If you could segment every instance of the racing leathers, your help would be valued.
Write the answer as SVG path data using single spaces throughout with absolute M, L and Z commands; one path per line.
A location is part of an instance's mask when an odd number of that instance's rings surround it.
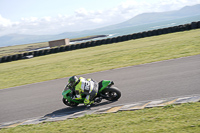
M 94 101 L 93 100 L 96 95 L 97 95 L 98 91 L 98 83 L 97 83 L 91 79 L 86 79 L 82 77 L 81 76 L 75 86 L 75 92 L 76 94 L 74 98 L 75 100 L 79 100 L 83 98 L 82 97 L 81 94 L 85 94 L 86 96 L 85 101 L 84 99 L 84 103 L 87 107 L 87 105 L 90 106 L 90 104 L 94 103 Z

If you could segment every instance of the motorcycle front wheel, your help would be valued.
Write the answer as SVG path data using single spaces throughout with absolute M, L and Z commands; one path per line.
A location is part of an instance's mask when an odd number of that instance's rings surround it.
M 105 99 L 111 101 L 116 101 L 121 97 L 121 93 L 117 87 L 110 87 L 112 88 L 108 88 L 103 91 L 103 95 L 107 96 L 106 97 Z
M 71 107 L 75 107 L 79 105 L 79 103 L 71 102 L 73 101 L 69 102 L 68 101 L 68 100 L 64 98 L 62 100 L 64 104 Z

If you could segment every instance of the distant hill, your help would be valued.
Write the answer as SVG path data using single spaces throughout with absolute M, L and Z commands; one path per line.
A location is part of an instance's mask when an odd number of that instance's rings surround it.
M 101 32 L 101 34 L 105 31 L 113 30 L 118 29 L 126 28 L 127 27 L 139 25 L 152 23 L 170 20 L 187 17 L 198 15 L 200 15 L 200 4 L 196 4 L 198 5 L 190 6 L 186 6 L 179 10 L 164 12 L 158 12 L 146 13 L 140 14 L 126 21 L 115 25 L 107 26 L 105 27 L 92 30 L 89 30 L 77 32 L 65 32 L 61 34 L 55 35 L 28 35 L 16 34 L 12 34 L 0 37 L 0 47 L 7 46 L 15 45 L 32 43 L 43 42 L 59 39 L 68 38 L 75 38 L 87 36 L 92 35 L 99 35 Z
M 118 29 L 119 27 L 122 28 L 133 26 L 145 24 L 158 22 L 170 20 L 182 18 L 187 17 L 198 15 L 200 15 L 200 4 L 197 5 L 192 6 L 188 6 L 181 8 L 183 9 L 173 11 L 165 12 L 158 12 L 146 13 L 140 14 L 124 22 L 114 25 L 109 26 L 99 29 L 100 30 L 105 30 L 110 29 L 108 30 Z

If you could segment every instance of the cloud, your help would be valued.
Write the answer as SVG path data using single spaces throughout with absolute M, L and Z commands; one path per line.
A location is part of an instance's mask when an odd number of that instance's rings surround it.
M 142 1 L 134 0 L 126 0 L 114 8 L 110 9 L 102 10 L 88 10 L 84 8 L 80 8 L 76 10 L 75 10 L 73 15 L 69 16 L 63 14 L 59 14 L 55 17 L 47 16 L 40 18 L 35 17 L 23 18 L 20 20 L 16 22 L 12 22 L 9 20 L 5 18 L 0 15 L 0 36 L 12 33 L 27 34 L 35 34 L 39 35 L 44 34 L 56 34 L 64 32 L 77 31 L 86 30 L 103 27 L 108 25 L 115 24 L 125 21 L 139 14 L 146 12 L 160 12 L 173 10 L 177 10 L 187 5 L 191 5 L 198 4 L 200 3 L 200 0 L 164 0 L 147 1 L 141 0 Z
M 3 18 L 0 14 L 0 28 L 11 26 L 11 21 L 5 18 Z
M 76 9 L 75 13 L 77 17 L 82 17 L 80 18 L 85 17 L 89 15 L 89 10 L 88 12 L 85 8 L 81 8 L 77 10 Z
M 92 21 L 90 22 L 98 23 L 102 23 L 104 20 L 100 18 L 95 18 L 90 20 Z

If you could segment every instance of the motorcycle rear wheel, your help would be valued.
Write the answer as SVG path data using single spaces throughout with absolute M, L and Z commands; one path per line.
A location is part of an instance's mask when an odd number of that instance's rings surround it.
M 69 102 L 68 101 L 68 100 L 64 98 L 62 100 L 64 104 L 71 107 L 75 107 L 79 105 L 79 103 L 71 102 L 73 101 Z
M 121 97 L 121 93 L 117 87 L 110 87 L 112 88 L 108 88 L 103 91 L 103 93 L 107 98 L 104 99 L 111 101 L 116 101 Z

